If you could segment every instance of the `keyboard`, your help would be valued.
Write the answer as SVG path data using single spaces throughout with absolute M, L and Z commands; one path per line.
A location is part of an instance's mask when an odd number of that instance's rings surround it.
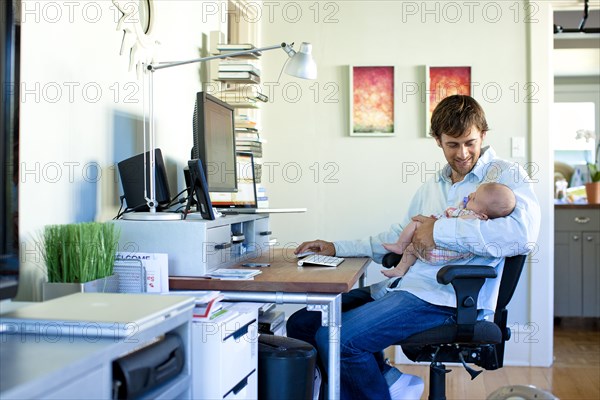
M 317 254 L 313 254 L 302 259 L 298 261 L 298 266 L 319 266 L 336 267 L 341 264 L 344 260 L 344 258 L 338 257 L 321 255 Z

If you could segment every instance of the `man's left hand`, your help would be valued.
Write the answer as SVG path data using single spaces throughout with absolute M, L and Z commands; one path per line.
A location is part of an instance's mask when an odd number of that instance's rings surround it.
M 416 252 L 421 255 L 425 255 L 436 246 L 433 235 L 434 225 L 436 219 L 432 217 L 428 217 L 421 215 L 419 215 L 412 218 L 413 221 L 421 222 L 419 226 L 415 231 L 412 239 L 412 243 Z

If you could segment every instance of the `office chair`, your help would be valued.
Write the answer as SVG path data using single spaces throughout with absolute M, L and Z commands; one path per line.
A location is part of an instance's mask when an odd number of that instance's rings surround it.
M 446 400 L 445 375 L 452 370 L 447 370 L 443 362 L 460 362 L 474 380 L 481 372 L 469 367 L 466 363 L 472 363 L 488 370 L 494 370 L 503 367 L 505 341 L 510 340 L 511 332 L 507 325 L 507 312 L 506 307 L 514 293 L 526 259 L 525 254 L 506 258 L 493 322 L 477 320 L 477 301 L 479 292 L 486 278 L 492 279 L 497 277 L 496 269 L 488 266 L 470 265 L 447 265 L 440 269 L 437 275 L 437 281 L 441 284 L 452 284 L 456 293 L 457 307 L 456 324 L 446 325 L 430 329 L 411 336 L 396 344 L 401 345 L 404 353 L 411 360 L 417 362 L 430 361 L 430 381 L 429 400 Z M 386 268 L 396 267 L 402 255 L 390 253 L 385 255 L 382 264 Z

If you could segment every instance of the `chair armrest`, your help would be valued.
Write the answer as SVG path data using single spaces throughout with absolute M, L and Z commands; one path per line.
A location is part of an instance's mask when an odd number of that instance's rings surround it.
M 497 278 L 497 272 L 493 267 L 477 265 L 447 265 L 440 269 L 437 274 L 437 282 L 445 285 L 452 282 L 455 279 L 482 278 Z
M 457 337 L 457 341 L 464 341 L 468 342 L 472 339 L 474 331 L 474 326 L 477 320 L 477 301 L 480 290 L 487 278 L 497 278 L 497 271 L 492 267 L 480 265 L 446 265 L 438 271 L 437 278 L 438 283 L 446 285 L 450 282 L 455 290 L 457 309 L 456 317 L 458 328 Z
M 392 268 L 396 267 L 399 263 L 402 257 L 402 254 L 390 253 L 388 253 L 383 257 L 382 262 L 382 266 L 385 268 Z

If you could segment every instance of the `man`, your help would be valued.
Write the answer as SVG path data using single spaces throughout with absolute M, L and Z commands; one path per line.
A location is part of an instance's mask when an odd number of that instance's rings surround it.
M 424 253 L 437 246 L 461 252 L 468 251 L 475 255 L 462 263 L 494 266 L 501 276 L 505 256 L 527 253 L 537 238 L 540 221 L 539 205 L 525 171 L 517 165 L 497 158 L 495 152 L 489 147 L 481 148 L 489 128 L 482 107 L 470 96 L 456 95 L 443 99 L 432 113 L 431 133 L 442 150 L 448 164 L 418 189 L 401 224 L 392 225 L 391 230 L 363 240 L 330 242 L 319 240 L 302 243 L 295 252 L 316 251 L 321 254 L 345 257 L 370 257 L 379 263 L 387 252 L 381 244 L 395 242 L 410 219 L 420 221 L 421 225 L 415 232 L 412 243 L 416 251 Z M 354 290 L 342 297 L 341 362 L 341 399 L 418 399 L 423 391 L 423 382 L 420 378 L 405 374 L 385 364 L 382 355 L 382 350 L 416 333 L 454 321 L 455 294 L 451 285 L 439 285 L 435 279 L 439 268 L 418 261 L 400 281 L 393 278 L 365 289 Z M 509 216 L 485 221 L 474 219 L 433 219 L 430 215 L 438 214 L 450 206 L 456 206 L 483 182 L 499 182 L 514 190 L 517 202 L 515 209 Z M 287 326 L 288 335 L 315 344 L 325 366 L 328 343 L 327 330 L 320 327 L 320 317 L 317 313 L 301 310 L 291 316 Z M 481 317 L 492 314 L 497 298 L 500 279 L 488 279 L 482 289 L 478 302 Z

